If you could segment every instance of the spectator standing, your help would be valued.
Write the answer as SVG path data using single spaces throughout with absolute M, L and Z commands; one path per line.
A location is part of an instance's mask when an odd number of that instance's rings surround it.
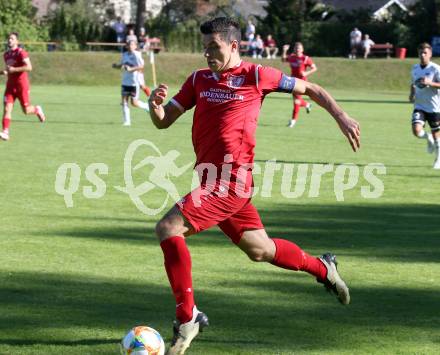
M 122 21 L 121 17 L 117 17 L 117 21 L 113 24 L 113 28 L 116 33 L 116 39 L 117 43 L 123 43 L 125 42 L 126 26 L 124 22 Z
M 145 28 L 142 27 L 140 30 L 139 37 L 139 47 L 141 50 L 142 51 L 148 53 L 149 51 L 149 36 L 146 32 Z
M 359 29 L 355 27 L 350 33 L 350 50 L 349 59 L 356 59 L 356 56 L 359 49 L 361 45 L 362 37 L 362 33 Z
M 266 53 L 267 59 L 271 59 L 271 58 L 275 59 L 278 52 L 278 49 L 276 41 L 273 38 L 271 34 L 268 34 L 266 38 L 266 40 L 264 44 Z
M 250 43 L 254 40 L 255 36 L 256 29 L 254 24 L 253 23 L 251 19 L 249 19 L 247 25 L 246 29 L 246 33 L 245 33 L 247 41 Z
M 362 46 L 364 55 L 364 59 L 366 59 L 370 53 L 371 47 L 371 46 L 375 44 L 375 42 L 371 40 L 368 34 L 366 34 L 364 35 L 364 39 L 362 42 Z

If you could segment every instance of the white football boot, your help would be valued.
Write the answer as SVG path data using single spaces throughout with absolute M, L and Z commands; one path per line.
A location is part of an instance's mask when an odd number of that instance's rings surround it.
M 208 317 L 204 313 L 197 310 L 196 306 L 194 306 L 193 311 L 193 315 L 192 319 L 188 322 L 181 324 L 178 320 L 174 321 L 173 330 L 174 335 L 170 347 L 166 353 L 166 355 L 183 355 L 187 349 L 190 345 L 192 340 L 196 337 L 198 333 L 203 331 L 203 328 L 209 325 Z
M 4 131 L 0 132 L 0 139 L 6 141 L 10 140 L 9 139 L 9 133 L 7 131 Z
M 41 106 L 35 106 L 35 112 L 37 116 L 41 123 L 45 122 L 46 120 L 46 119 L 45 115 Z
M 293 128 L 295 126 L 296 122 L 296 120 L 289 120 L 289 122 L 287 126 L 289 128 Z
M 327 270 L 327 275 L 326 280 L 318 280 L 318 282 L 323 283 L 327 290 L 327 291 L 332 292 L 336 295 L 341 304 L 348 305 L 350 302 L 350 297 L 349 290 L 345 283 L 340 276 L 337 270 L 337 265 L 336 256 L 330 253 L 325 253 L 319 258 L 322 263 L 326 266 Z

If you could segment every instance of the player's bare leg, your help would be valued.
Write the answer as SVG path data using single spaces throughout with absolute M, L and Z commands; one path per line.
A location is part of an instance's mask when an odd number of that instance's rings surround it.
M 439 130 L 433 131 L 432 132 L 433 139 L 434 141 L 435 153 L 436 155 L 434 163 L 433 168 L 437 170 L 440 170 L 440 128 Z
M 333 291 L 342 304 L 349 304 L 350 300 L 349 290 L 337 271 L 337 263 L 334 255 L 327 253 L 318 258 L 309 255 L 294 243 L 285 239 L 269 238 L 264 228 L 257 230 L 249 230 L 244 232 L 238 244 L 239 248 L 245 252 L 251 260 L 259 262 L 269 262 L 276 266 L 291 270 L 308 272 L 317 278 L 318 282 L 323 283 L 326 289 Z
M 45 122 L 46 118 L 44 113 L 42 107 L 38 105 L 34 106 L 32 105 L 28 105 L 21 108 L 24 114 L 28 115 L 32 115 L 32 114 L 36 115 L 41 123 Z
M 184 238 L 194 233 L 194 230 L 190 223 L 185 219 L 176 206 L 175 206 L 156 224 L 156 233 L 159 239 L 164 255 L 164 262 L 166 270 L 176 301 L 176 320 L 173 326 L 173 331 L 174 335 L 170 347 L 167 352 L 167 355 L 182 355 L 190 345 L 192 341 L 203 328 L 209 325 L 207 316 L 203 313 L 199 311 L 195 305 L 192 285 L 191 262 L 191 257 Z
M 146 110 L 148 113 L 149 111 L 149 106 L 147 102 L 144 102 L 140 100 L 135 98 L 131 98 L 131 104 L 136 107 Z
M 6 103 L 5 102 L 4 107 L 2 122 L 2 130 L 0 133 L 0 139 L 5 141 L 9 140 L 9 130 L 11 119 L 12 112 L 13 108 L 13 103 Z
M 293 95 L 294 99 L 294 106 L 291 120 L 289 121 L 288 126 L 289 128 L 293 128 L 295 125 L 298 119 L 300 110 L 301 107 L 305 107 L 307 113 L 310 113 L 311 109 L 311 105 L 304 100 L 302 98 L 300 95 Z
M 427 151 L 430 155 L 431 154 L 435 151 L 435 143 L 434 141 L 433 134 L 429 133 L 424 130 L 424 125 L 421 123 L 414 123 L 412 126 L 412 131 L 415 137 L 416 137 L 420 139 L 426 139 L 427 141 Z

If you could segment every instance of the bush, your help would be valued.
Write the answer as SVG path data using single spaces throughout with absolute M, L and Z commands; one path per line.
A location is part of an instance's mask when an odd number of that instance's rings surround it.
M 76 49 L 82 48 L 87 41 L 97 41 L 102 40 L 103 34 L 108 34 L 104 30 L 104 26 L 90 1 L 79 0 L 71 4 L 64 3 L 57 7 L 55 11 L 49 15 L 48 21 L 50 37 L 56 41 L 69 42 L 69 45 L 65 46 L 65 50 Z
M 47 41 L 49 37 L 47 26 L 37 24 L 35 20 L 35 10 L 32 6 L 30 1 L 24 0 L 17 0 L 15 1 L 0 1 L 0 35 L 2 39 L 6 38 L 9 32 L 18 32 L 21 41 Z M 39 46 L 31 49 L 39 50 L 45 50 L 45 47 Z

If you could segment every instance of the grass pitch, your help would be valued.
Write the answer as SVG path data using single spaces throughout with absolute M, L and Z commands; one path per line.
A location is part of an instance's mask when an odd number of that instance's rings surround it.
M 354 154 L 331 118 L 315 105 L 310 116 L 301 111 L 300 121 L 294 129 L 285 128 L 293 104 L 289 95 L 271 95 L 265 100 L 257 134 L 256 160 L 262 167 L 269 158 L 284 164 L 355 164 L 360 172 L 358 183 L 344 194 L 344 202 L 335 200 L 333 172 L 323 176 L 317 198 L 309 196 L 311 177 L 307 176 L 304 195 L 297 198 L 286 198 L 280 193 L 281 173 L 275 173 L 271 198 L 257 194 L 254 200 L 270 235 L 290 239 L 314 255 L 331 250 L 339 257 L 341 273 L 348 283 L 352 294 L 352 304 L 344 308 L 308 275 L 275 268 L 271 265 L 252 263 L 216 229 L 191 237 L 188 242 L 192 254 L 195 295 L 199 308 L 209 315 L 211 326 L 195 340 L 188 354 L 435 354 L 439 347 L 440 259 L 438 173 L 431 169 L 433 157 L 426 154 L 424 142 L 417 140 L 410 135 L 410 105 L 406 102 L 407 92 L 362 92 L 330 90 L 348 112 L 361 122 L 362 146 L 360 153 Z M 127 196 L 113 187 L 124 185 L 124 158 L 128 145 L 136 139 L 149 139 L 164 153 L 174 149 L 181 153 L 175 162 L 179 167 L 194 160 L 191 144 L 191 114 L 187 114 L 168 130 L 156 130 L 143 111 L 132 109 L 133 127 L 122 128 L 118 87 L 33 86 L 32 100 L 44 106 L 49 121 L 41 126 L 34 117 L 25 117 L 15 109 L 10 142 L 0 142 L 0 354 L 117 354 L 120 338 L 134 325 L 145 324 L 155 328 L 170 342 L 174 303 L 163 266 L 162 253 L 154 236 L 154 226 L 159 216 L 146 216 L 139 211 Z M 61 195 L 55 192 L 56 171 L 62 163 L 77 163 L 82 170 L 78 190 L 73 196 L 73 207 L 67 208 Z M 107 175 L 101 175 L 107 189 L 100 199 L 87 199 L 83 193 L 83 187 L 94 186 L 86 179 L 85 170 L 92 163 L 105 163 L 109 169 Z M 384 186 L 384 193 L 377 199 L 363 199 L 360 188 L 369 185 L 362 173 L 370 163 L 383 163 L 387 174 L 378 176 Z M 155 188 L 143 196 L 144 203 L 157 208 L 164 199 L 164 192 Z M 190 171 L 173 180 L 181 194 L 188 192 L 191 184 Z M 134 177 L 138 183 L 149 176 L 146 172 Z M 135 159 L 155 152 L 139 151 Z M 262 176 L 256 176 L 257 187 Z

